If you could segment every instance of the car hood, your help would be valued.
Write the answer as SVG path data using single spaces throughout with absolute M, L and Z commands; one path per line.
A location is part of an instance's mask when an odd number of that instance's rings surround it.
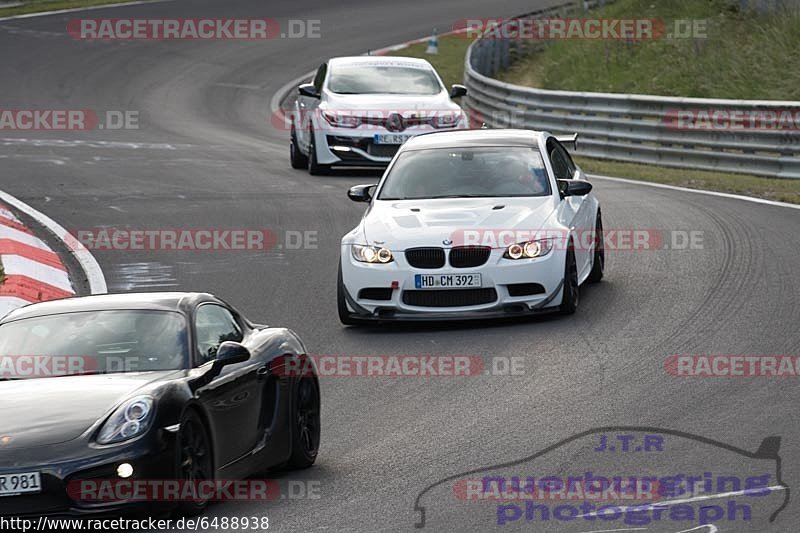
M 0 382 L 0 404 L 2 411 L 0 418 L 0 453 L 7 450 L 60 443 L 77 438 L 108 412 L 134 392 L 150 383 L 163 379 L 177 371 L 155 371 L 149 372 L 120 374 L 54 377 Z
M 447 92 L 442 92 L 436 95 L 386 95 L 382 94 L 370 95 L 338 95 L 330 93 L 325 103 L 320 106 L 324 109 L 333 109 L 345 111 L 350 110 L 360 110 L 378 113 L 386 113 L 397 112 L 402 114 L 415 110 L 422 110 L 457 111 L 461 109 L 458 105 L 451 101 Z
M 471 241 L 465 241 L 464 231 L 470 230 L 469 236 L 484 235 L 489 239 L 481 238 L 480 243 L 489 242 L 499 232 L 508 230 L 534 232 L 542 229 L 555 208 L 551 197 L 529 198 L 483 198 L 376 201 L 363 219 L 363 232 L 368 244 L 384 245 L 393 251 L 402 251 L 408 248 L 420 246 L 448 246 L 444 241 L 453 241 L 453 245 L 478 243 Z

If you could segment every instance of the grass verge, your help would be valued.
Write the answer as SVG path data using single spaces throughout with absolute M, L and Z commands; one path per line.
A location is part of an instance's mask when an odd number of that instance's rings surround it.
M 721 172 L 701 171 L 600 160 L 577 156 L 577 161 L 586 172 L 590 173 L 679 186 L 696 189 L 707 190 L 737 194 L 796 204 L 800 204 L 800 180 L 777 179 Z M 470 40 L 457 36 L 445 36 L 439 38 L 439 55 L 424 54 L 428 43 L 420 43 L 389 53 L 396 56 L 421 57 L 430 61 L 437 69 L 447 85 L 463 82 L 463 63 Z
M 593 159 L 577 156 L 576 161 L 586 173 L 618 177 L 622 177 L 642 181 L 660 183 L 690 188 L 736 194 L 796 204 L 800 204 L 800 180 L 769 178 L 721 172 L 680 169 Z
M 736 2 L 728 0 L 617 0 L 603 8 L 589 12 L 587 17 L 608 19 L 660 19 L 666 32 L 678 35 L 687 24 L 697 24 L 693 37 L 652 39 L 635 41 L 600 39 L 550 41 L 543 49 L 521 57 L 512 67 L 498 76 L 502 81 L 545 89 L 738 99 L 799 100 L 800 94 L 800 8 L 796 7 L 773 14 L 759 14 L 753 11 L 738 11 Z
M 23 5 L 8 7 L 0 7 L 0 17 L 19 15 L 48 11 L 86 7 L 127 3 L 132 0 L 33 0 L 23 1 Z

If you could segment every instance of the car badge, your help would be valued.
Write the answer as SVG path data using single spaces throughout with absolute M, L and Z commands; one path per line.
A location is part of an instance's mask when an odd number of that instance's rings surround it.
M 386 123 L 386 129 L 389 131 L 402 131 L 404 128 L 403 120 L 402 116 L 397 113 L 393 113 L 388 116 Z
M 453 244 L 453 241 L 449 239 L 445 239 L 441 242 L 446 246 L 449 246 Z

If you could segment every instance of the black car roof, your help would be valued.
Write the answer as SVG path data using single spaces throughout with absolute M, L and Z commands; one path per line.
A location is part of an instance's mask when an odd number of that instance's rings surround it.
M 124 309 L 174 311 L 186 314 L 195 306 L 203 302 L 210 302 L 223 303 L 213 295 L 205 293 L 181 292 L 147 292 L 140 293 L 108 294 L 66 298 L 27 305 L 11 312 L 1 319 L 0 323 L 26 318 L 73 312 Z

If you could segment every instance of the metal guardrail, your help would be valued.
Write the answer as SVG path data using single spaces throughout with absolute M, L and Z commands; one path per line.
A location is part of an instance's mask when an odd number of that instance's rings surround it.
M 531 47 L 543 46 L 541 42 L 494 37 L 480 38 L 469 47 L 465 61 L 465 83 L 468 93 L 464 103 L 473 118 L 478 117 L 490 127 L 514 127 L 550 131 L 556 134 L 580 133 L 578 154 L 596 158 L 662 166 L 743 173 L 761 176 L 800 179 L 800 102 L 708 99 L 544 90 L 505 83 L 491 77 L 508 67 L 516 56 L 530 51 Z M 696 117 L 713 111 L 759 117 L 758 113 L 790 113 L 795 120 L 793 129 L 771 130 L 764 128 L 687 128 L 679 117 Z M 567 17 L 574 13 L 575 4 L 571 2 L 518 17 Z M 504 24 L 514 23 L 512 18 Z

